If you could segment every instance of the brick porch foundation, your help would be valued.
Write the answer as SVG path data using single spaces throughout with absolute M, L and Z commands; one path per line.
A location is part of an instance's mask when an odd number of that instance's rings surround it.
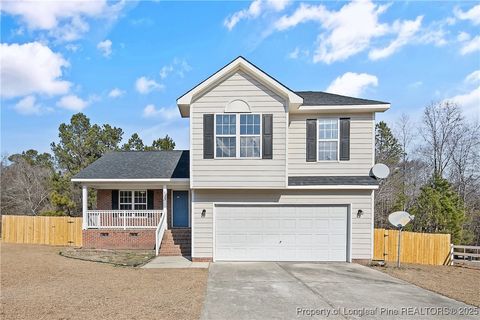
M 155 250 L 155 230 L 136 229 L 122 230 L 89 229 L 82 231 L 83 239 L 83 247 L 93 249 L 134 249 Z

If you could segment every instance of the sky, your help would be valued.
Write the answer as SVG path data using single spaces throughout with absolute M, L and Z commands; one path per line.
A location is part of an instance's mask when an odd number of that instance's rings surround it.
M 1 154 L 10 154 L 33 148 L 43 152 L 50 152 L 50 142 L 57 141 L 59 124 L 68 122 L 73 114 L 81 111 L 90 118 L 92 123 L 112 125 L 124 129 L 124 141 L 136 131 L 146 144 L 167 134 L 173 138 L 179 149 L 188 149 L 188 119 L 182 119 L 176 106 L 176 99 L 240 54 L 293 90 L 317 90 L 389 102 L 392 108 L 376 118 L 393 123 L 403 112 L 415 120 L 420 119 L 422 108 L 433 102 L 452 100 L 460 106 L 466 118 L 478 121 L 480 116 L 480 5 L 478 1 L 381 1 L 329 1 L 323 2 L 274 0 L 189 2 L 171 1 L 7 1 L 1 0 L 1 40 L 0 61 L 1 83 Z

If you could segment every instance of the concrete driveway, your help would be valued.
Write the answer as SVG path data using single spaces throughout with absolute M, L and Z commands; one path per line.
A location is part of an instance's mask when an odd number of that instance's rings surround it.
M 210 267 L 206 299 L 202 315 L 203 319 L 350 319 L 479 319 L 478 315 L 464 316 L 462 312 L 479 312 L 475 308 L 394 278 L 383 273 L 357 264 L 337 263 L 213 263 Z

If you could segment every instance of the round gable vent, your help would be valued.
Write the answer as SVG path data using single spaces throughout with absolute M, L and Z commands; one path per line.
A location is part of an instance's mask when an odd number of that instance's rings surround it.
M 237 99 L 238 100 L 234 100 L 228 103 L 225 109 L 225 112 L 228 113 L 247 113 L 251 112 L 251 110 L 249 104 L 243 100 Z

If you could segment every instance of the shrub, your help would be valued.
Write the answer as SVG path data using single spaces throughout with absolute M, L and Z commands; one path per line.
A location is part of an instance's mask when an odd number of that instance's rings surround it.
M 49 211 L 44 211 L 39 214 L 39 216 L 66 216 L 65 212 L 61 211 L 51 210 L 47 210 Z

